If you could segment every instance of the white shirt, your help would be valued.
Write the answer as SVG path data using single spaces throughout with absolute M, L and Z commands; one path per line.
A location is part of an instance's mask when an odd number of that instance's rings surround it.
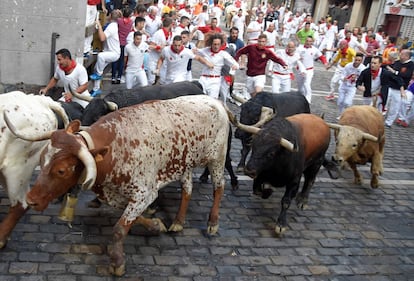
M 145 52 L 148 50 L 148 44 L 144 42 L 142 42 L 137 47 L 134 43 L 130 43 L 126 45 L 125 50 L 125 57 L 128 57 L 128 59 L 125 73 L 133 73 L 143 69 L 143 64 Z
M 128 34 L 127 39 L 126 37 L 127 44 L 133 43 L 134 38 L 134 34 L 135 32 L 136 30 L 134 29 L 135 31 L 132 31 Z M 148 40 L 148 39 L 147 35 L 141 32 L 142 34 L 142 42 L 147 42 Z
M 225 64 L 231 67 L 234 65 L 240 66 L 238 64 L 232 56 L 227 52 L 223 50 L 222 50 L 217 53 L 215 53 L 211 52 L 211 47 L 207 47 L 200 50 L 199 51 L 199 55 L 205 58 L 209 61 L 214 64 L 214 69 L 210 69 L 209 67 L 205 66 L 204 66 L 202 70 L 201 75 L 221 76 L 221 70 L 222 68 Z
M 184 47 L 180 53 L 175 53 L 171 48 L 171 46 L 167 46 L 163 48 L 161 53 L 161 57 L 164 58 L 164 62 L 167 66 L 166 77 L 166 82 L 169 83 L 185 81 L 186 80 L 188 60 L 190 59 L 194 59 L 196 55 L 189 49 Z
M 163 47 L 167 45 L 171 45 L 172 40 L 172 36 L 169 36 L 168 41 L 166 38 L 163 30 L 161 29 L 160 29 L 154 33 L 154 35 L 149 40 L 159 46 L 161 46 Z M 160 52 L 156 50 L 150 50 L 149 54 L 150 58 L 154 60 L 158 60 L 160 56 Z
M 201 13 L 196 17 L 195 22 L 196 20 L 196 25 L 199 26 L 206 26 L 209 21 L 209 16 L 206 12 L 202 13 L 204 12 Z
M 304 48 L 306 47 L 302 45 L 297 48 L 296 52 L 299 54 L 301 61 L 306 69 L 311 68 L 314 66 L 314 60 L 322 56 L 323 55 L 321 51 L 320 50 L 313 46 L 309 48 Z
M 353 62 L 346 64 L 345 66 L 342 70 L 344 81 L 342 84 L 342 85 L 347 86 L 351 86 L 355 87 L 356 81 L 358 78 L 360 74 L 365 68 L 365 66 L 361 63 L 356 69 L 353 65 Z M 353 79 L 352 75 L 356 75 L 355 76 Z
M 162 22 L 160 17 L 158 16 L 155 17 L 155 19 L 150 18 L 148 14 L 146 17 L 145 15 L 145 31 L 149 33 L 150 37 L 151 36 L 162 26 Z
M 275 29 L 273 32 L 265 31 L 262 33 L 265 34 L 267 37 L 267 41 L 266 46 L 272 46 L 273 51 L 276 45 L 276 39 L 279 38 L 279 35 L 277 31 Z
M 247 28 L 247 30 L 251 29 L 255 31 L 252 32 L 248 32 L 247 35 L 247 40 L 257 40 L 262 31 L 263 31 L 264 27 L 264 21 L 261 23 L 260 23 L 257 21 L 254 21 L 250 22 Z
M 108 51 L 117 53 L 119 56 L 121 52 L 120 48 L 120 44 L 118 32 L 118 24 L 115 22 L 111 22 L 106 28 L 104 31 L 106 38 L 104 42 L 104 51 Z
M 279 57 L 284 60 L 288 67 L 287 69 L 284 69 L 282 65 L 275 63 L 273 65 L 273 71 L 276 72 L 283 74 L 289 74 L 293 72 L 293 68 L 299 67 L 298 68 L 301 73 L 305 71 L 305 68 L 303 64 L 300 60 L 301 59 L 300 55 L 296 52 L 292 55 L 287 54 L 285 49 L 279 49 L 275 52 L 278 57 Z
M 59 66 L 56 67 L 54 75 L 54 78 L 62 82 L 65 92 L 75 91 L 79 87 L 84 84 L 88 83 L 88 76 L 87 72 L 85 68 L 82 64 L 77 63 L 75 67 L 71 73 L 67 75 L 65 73 Z M 89 103 L 85 101 L 77 99 L 74 95 L 72 98 L 73 101 L 79 103 L 82 107 L 86 107 Z M 79 94 L 90 96 L 87 90 Z
M 238 16 L 237 14 L 233 16 L 232 20 L 233 26 L 238 28 L 240 33 L 244 31 L 245 21 L 245 17 L 244 15 L 240 16 Z

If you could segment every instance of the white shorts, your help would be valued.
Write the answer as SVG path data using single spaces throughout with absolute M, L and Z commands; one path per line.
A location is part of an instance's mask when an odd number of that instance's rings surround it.
M 256 87 L 260 87 L 263 89 L 265 85 L 266 81 L 266 75 L 262 74 L 264 75 L 248 76 L 247 75 L 246 86 L 248 93 L 255 93 L 256 91 Z

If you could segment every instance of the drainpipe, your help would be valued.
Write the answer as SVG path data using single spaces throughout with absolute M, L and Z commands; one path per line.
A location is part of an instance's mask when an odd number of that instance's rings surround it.
M 60 37 L 60 35 L 58 33 L 54 32 L 52 34 L 51 51 L 50 55 L 51 57 L 50 72 L 50 76 L 48 77 L 53 77 L 55 70 L 55 62 L 56 44 L 56 39 Z

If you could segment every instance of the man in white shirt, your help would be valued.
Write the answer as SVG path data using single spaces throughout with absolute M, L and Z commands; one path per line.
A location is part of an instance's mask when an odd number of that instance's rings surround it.
M 244 33 L 245 28 L 246 24 L 245 16 L 243 14 L 243 10 L 241 9 L 239 9 L 236 15 L 233 16 L 231 22 L 231 26 L 229 27 L 237 27 L 239 31 L 239 33 L 238 38 L 243 41 Z
M 166 68 L 166 74 L 165 79 L 161 84 L 168 84 L 178 82 L 186 81 L 188 61 L 191 59 L 196 60 L 207 66 L 208 68 L 213 69 L 215 65 L 200 56 L 194 54 L 190 49 L 186 48 L 183 44 L 181 35 L 176 35 L 173 39 L 172 45 L 164 47 L 158 60 L 156 73 L 158 74 L 163 63 L 165 62 Z
M 248 44 L 257 44 L 259 35 L 264 31 L 264 13 L 262 12 L 260 12 L 256 21 L 251 21 L 247 27 L 246 34 Z
M 125 48 L 125 66 L 126 64 L 125 76 L 126 88 L 131 89 L 137 85 L 142 86 L 147 86 L 148 82 L 146 74 L 143 65 L 145 54 L 148 50 L 149 47 L 147 43 L 142 40 L 143 36 L 141 32 L 137 31 L 134 34 L 134 38 L 133 42 L 128 44 Z
M 120 48 L 120 44 L 118 32 L 118 28 L 117 19 L 123 16 L 120 10 L 113 10 L 111 13 L 111 21 L 104 31 L 101 25 L 99 20 L 95 21 L 98 27 L 98 34 L 100 41 L 104 43 L 104 47 L 103 52 L 100 52 L 97 57 L 97 61 L 95 65 L 95 72 L 89 77 L 94 81 L 94 85 L 93 90 L 90 95 L 94 97 L 101 94 L 100 86 L 103 72 L 105 68 L 109 63 L 117 61 L 119 59 L 121 51 Z
M 203 67 L 199 81 L 203 88 L 204 93 L 212 97 L 217 98 L 219 97 L 220 88 L 221 84 L 221 71 L 224 64 L 229 65 L 233 71 L 239 68 L 239 65 L 233 57 L 227 52 L 222 49 L 224 39 L 221 34 L 216 33 L 210 36 L 207 41 L 206 44 L 208 47 L 199 50 L 199 55 L 203 57 L 213 64 L 215 68 L 211 68 L 207 66 Z
M 67 49 L 61 49 L 56 52 L 57 66 L 54 75 L 50 80 L 46 87 L 43 88 L 38 92 L 43 95 L 47 94 L 48 90 L 54 87 L 59 80 L 63 83 L 64 91 L 62 94 L 62 98 L 59 99 L 60 101 L 69 102 L 71 101 L 79 103 L 82 107 L 86 107 L 88 104 L 88 102 L 79 99 L 73 96 L 72 95 L 71 91 L 75 91 L 79 94 L 86 96 L 89 96 L 88 87 L 88 77 L 87 72 L 84 66 L 80 64 L 78 64 L 72 59 L 70 51 Z
M 150 6 L 148 9 L 148 14 L 149 15 L 145 16 L 145 31 L 151 36 L 162 26 L 162 22 L 161 17 L 157 15 L 158 11 L 158 8 L 154 6 Z
M 283 67 L 279 64 L 273 64 L 272 75 L 272 93 L 278 93 L 289 92 L 291 89 L 291 82 L 294 78 L 293 69 L 297 68 L 300 73 L 304 74 L 306 70 L 303 64 L 300 60 L 300 57 L 298 53 L 296 53 L 296 45 L 293 41 L 289 41 L 287 45 L 286 49 L 279 49 L 275 51 L 276 55 L 282 59 L 287 64 L 287 68 Z
M 324 36 L 320 45 L 319 48 L 320 51 L 325 53 L 326 59 L 327 57 L 328 62 L 330 61 L 333 55 L 334 51 L 334 45 L 335 41 L 338 31 L 337 26 L 332 24 L 330 20 L 328 20 L 326 25 L 322 29 L 323 36 Z

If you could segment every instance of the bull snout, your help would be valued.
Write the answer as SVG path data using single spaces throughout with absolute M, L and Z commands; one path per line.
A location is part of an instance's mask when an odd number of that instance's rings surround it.
M 48 202 L 44 203 L 43 203 L 39 200 L 35 198 L 34 198 L 29 194 L 27 194 L 26 198 L 26 202 L 30 208 L 31 208 L 37 211 L 43 211 L 48 206 Z
M 338 164 L 341 165 L 343 164 L 344 160 L 344 158 L 336 154 L 335 153 L 332 157 L 332 161 L 333 161 Z

